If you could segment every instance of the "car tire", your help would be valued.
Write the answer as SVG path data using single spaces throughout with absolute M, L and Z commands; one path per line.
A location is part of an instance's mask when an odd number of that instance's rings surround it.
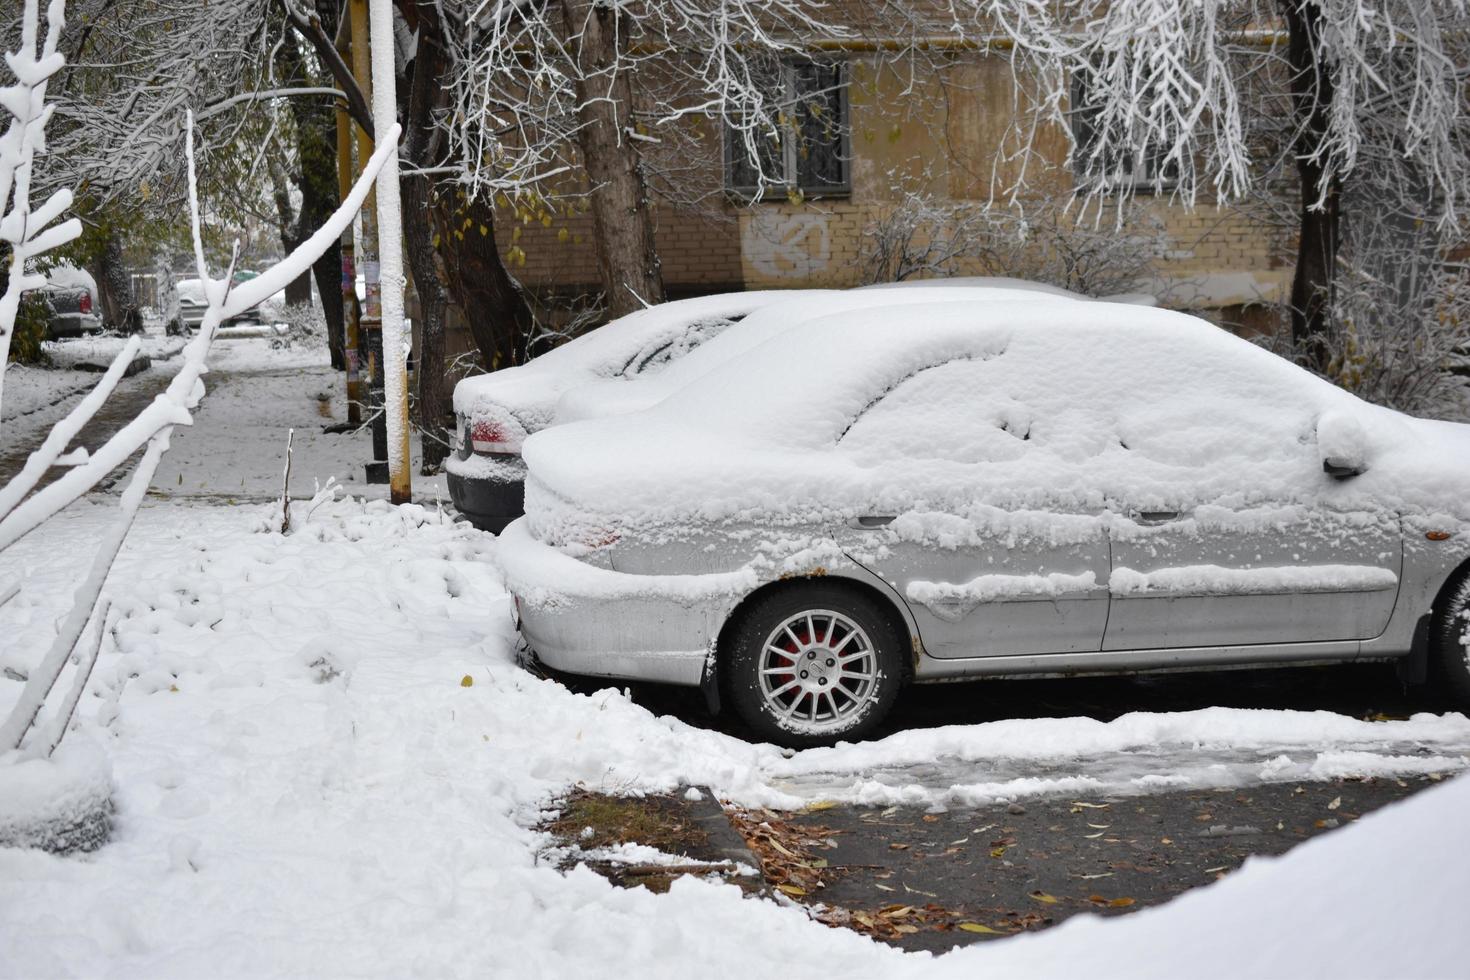
M 1470 711 L 1470 571 L 1461 571 L 1445 591 L 1446 600 L 1435 609 L 1430 623 L 1429 650 L 1432 671 L 1438 685 L 1459 710 Z
M 872 732 L 891 710 L 903 681 L 902 639 L 882 605 L 853 590 L 813 580 L 757 598 L 732 628 L 728 651 L 721 663 L 726 693 L 735 712 L 761 738 L 787 747 L 802 748 L 860 739 Z

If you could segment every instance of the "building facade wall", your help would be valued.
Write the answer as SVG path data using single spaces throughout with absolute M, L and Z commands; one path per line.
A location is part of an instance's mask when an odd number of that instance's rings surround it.
M 925 194 L 938 201 L 977 208 L 1010 188 L 1020 176 L 1012 127 L 1020 112 L 1009 60 L 999 53 L 965 52 L 943 57 L 925 73 L 873 54 L 848 54 L 851 193 L 824 199 L 743 203 L 724 195 L 722 160 L 711 156 L 684 178 L 694 206 L 661 201 L 656 207 L 657 241 L 666 289 L 671 296 L 744 288 L 847 287 L 863 282 L 867 239 L 874 222 L 911 192 Z M 1234 210 L 1200 202 L 1192 211 L 1170 200 L 1139 195 L 1134 204 L 1166 231 L 1170 245 L 1157 264 L 1161 279 L 1144 287 L 1161 294 L 1166 305 L 1209 311 L 1279 299 L 1289 278 L 1282 235 Z M 504 207 L 497 236 L 510 270 L 541 294 L 590 295 L 599 289 L 591 218 L 579 198 L 556 205 L 557 213 Z M 1045 130 L 1034 142 L 1054 184 L 1028 187 L 1022 198 L 1068 197 L 1072 189 L 1064 167 L 1068 143 L 1062 132 Z M 715 128 L 708 120 L 691 124 Z

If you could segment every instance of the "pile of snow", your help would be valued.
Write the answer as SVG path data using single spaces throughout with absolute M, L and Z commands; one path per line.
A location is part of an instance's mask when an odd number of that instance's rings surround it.
M 423 507 L 344 501 L 325 505 L 287 537 L 270 531 L 277 509 L 146 504 L 107 587 L 120 619 L 79 709 L 83 726 L 103 738 L 115 772 L 116 826 L 112 843 L 83 861 L 0 847 L 0 963 L 14 976 L 492 975 L 685 977 L 711 970 L 751 975 L 827 971 L 855 977 L 1022 975 L 1004 956 L 1046 957 L 1050 938 L 1002 942 L 942 958 L 907 954 L 810 921 L 800 909 L 743 897 L 735 886 L 684 878 L 665 895 L 617 888 L 585 869 L 563 874 L 537 855 L 549 841 L 533 829 L 553 800 L 573 785 L 634 792 L 702 785 L 745 804 L 799 805 L 812 799 L 802 779 L 864 778 L 883 764 L 950 759 L 976 776 L 999 761 L 1034 761 L 1033 776 L 1065 757 L 1158 746 L 1251 753 L 1262 768 L 1284 752 L 1326 755 L 1346 747 L 1376 760 L 1456 754 L 1470 739 L 1470 722 L 1456 715 L 1376 724 L 1324 714 L 1228 711 L 1128 716 L 1110 724 L 1071 718 L 907 732 L 869 745 L 788 754 L 654 715 L 613 689 L 580 696 L 513 666 L 511 605 L 492 566 L 496 540 Z M 1122 968 L 1071 935 L 1123 929 L 1136 956 L 1160 950 L 1150 968 L 1175 975 L 1258 976 L 1256 946 L 1272 951 L 1292 976 L 1310 953 L 1313 967 L 1352 974 L 1470 955 L 1470 938 L 1453 924 L 1470 848 L 1460 815 L 1466 787 L 1456 784 L 1304 848 L 1309 879 L 1294 878 L 1293 861 L 1251 864 L 1200 911 L 1062 928 L 1053 968 L 1105 974 Z M 29 588 L 0 611 L 0 634 L 19 651 L 41 647 L 112 507 L 83 501 L 6 554 Z M 1204 960 L 1180 940 L 1208 923 L 1230 922 L 1230 948 Z M 1366 957 L 1410 929 L 1413 948 Z M 1261 887 L 1292 896 L 1294 910 L 1261 902 Z M 1333 898 L 1331 910 L 1305 900 L 1308 884 Z M 0 679 L 0 713 L 21 685 Z M 1365 928 L 1370 913 L 1395 930 Z M 1338 946 L 1340 922 L 1356 927 Z M 1031 792 L 1072 791 L 1038 783 Z
M 1060 512 L 1188 511 L 1214 503 L 1233 511 L 1264 505 L 1470 517 L 1470 427 L 1418 420 L 1367 404 L 1248 342 L 1195 318 L 1169 311 L 1103 303 L 1033 302 L 916 304 L 848 311 L 778 335 L 636 415 L 582 422 L 541 432 L 527 443 L 527 509 L 539 537 L 557 537 L 561 525 L 618 523 L 623 529 L 703 521 L 795 522 L 924 511 L 962 514 L 978 507 Z M 1351 417 L 1360 433 L 1365 474 L 1343 482 L 1325 476 L 1317 426 L 1326 417 L 1330 446 L 1342 435 L 1332 418 Z

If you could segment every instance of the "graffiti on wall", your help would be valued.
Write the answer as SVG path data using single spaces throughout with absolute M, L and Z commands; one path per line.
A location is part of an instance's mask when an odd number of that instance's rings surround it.
M 831 236 L 827 215 L 813 212 L 788 214 L 772 211 L 757 211 L 742 224 L 742 252 L 744 258 L 759 276 L 780 279 L 801 279 L 810 277 L 827 269 L 831 260 Z

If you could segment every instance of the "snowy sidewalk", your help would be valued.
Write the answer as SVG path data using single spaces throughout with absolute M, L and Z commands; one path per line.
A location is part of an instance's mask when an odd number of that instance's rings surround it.
M 179 429 L 155 479 L 154 491 L 167 496 L 261 501 L 280 497 L 288 431 L 294 429 L 291 493 L 295 497 L 311 497 L 315 487 L 333 476 L 350 494 L 378 499 L 387 497 L 387 485 L 368 485 L 364 478 L 364 465 L 372 459 L 371 434 L 367 428 L 352 433 L 326 434 L 321 429 L 347 419 L 344 374 L 331 369 L 325 349 L 295 348 L 274 351 L 264 339 L 217 341 L 211 350 L 210 373 L 204 378 L 208 392 L 191 428 Z M 416 450 L 413 479 L 414 498 L 432 505 L 437 500 L 450 503 L 443 476 L 425 477 L 418 475 Z
M 287 434 L 294 428 L 292 497 L 308 497 L 331 476 L 351 494 L 377 499 L 387 497 L 387 487 L 365 483 L 364 466 L 372 457 L 370 430 L 327 435 L 321 429 L 347 419 L 344 376 L 330 367 L 327 350 L 300 346 L 275 350 L 265 338 L 217 339 L 211 350 L 205 397 L 191 426 L 177 429 L 151 489 L 154 496 L 185 497 L 222 502 L 263 501 L 280 498 Z M 0 443 L 0 483 L 19 469 L 50 428 L 97 381 L 97 374 L 65 370 L 13 369 L 6 379 L 6 410 L 26 414 L 8 416 Z M 123 381 L 114 397 L 82 435 L 79 444 L 95 449 L 170 382 L 178 362 L 166 359 L 139 375 Z M 449 504 L 444 476 L 424 477 L 417 473 L 417 442 L 415 438 L 414 499 Z M 66 342 L 66 357 L 103 360 L 113 350 L 106 338 Z M 177 351 L 180 340 L 149 335 L 146 347 L 163 355 Z M 123 471 L 101 490 L 117 484 L 127 473 Z M 71 392 L 57 401 L 51 392 Z

